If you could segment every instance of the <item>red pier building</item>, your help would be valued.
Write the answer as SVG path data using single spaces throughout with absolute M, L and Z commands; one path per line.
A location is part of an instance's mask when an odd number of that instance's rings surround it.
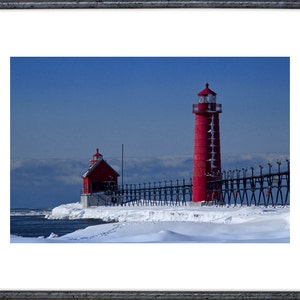
M 102 154 L 99 153 L 99 149 L 97 147 L 96 152 L 93 156 L 88 169 L 82 176 L 83 180 L 83 191 L 81 195 L 81 203 L 86 207 L 94 205 L 98 205 L 99 199 L 102 197 L 101 194 L 113 194 L 117 190 L 118 186 L 118 177 L 120 176 L 103 158 Z
M 207 185 L 209 181 L 217 180 L 221 178 L 221 164 L 220 141 L 219 115 L 222 111 L 222 105 L 216 103 L 216 93 L 209 88 L 209 84 L 207 82 L 205 89 L 204 89 L 198 93 L 198 103 L 193 105 L 193 112 L 195 115 L 194 149 L 193 183 L 193 193 L 192 200 L 193 202 L 210 201 L 214 199 L 218 199 L 221 195 L 212 195 L 207 192 Z

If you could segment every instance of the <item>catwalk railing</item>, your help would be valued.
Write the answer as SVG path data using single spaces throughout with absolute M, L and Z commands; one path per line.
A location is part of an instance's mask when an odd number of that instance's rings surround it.
M 290 167 L 289 162 L 287 159 L 285 170 L 282 170 L 280 161 L 277 161 L 277 167 L 275 171 L 270 162 L 268 165 L 268 172 L 263 174 L 263 166 L 259 165 L 259 172 L 255 174 L 253 166 L 249 170 L 245 169 L 224 171 L 221 180 L 208 183 L 208 194 L 212 195 L 212 203 L 217 203 L 225 205 L 235 205 L 239 204 L 244 205 L 261 205 L 268 206 L 270 205 L 275 206 L 279 205 L 284 206 L 290 204 Z
M 287 159 L 284 168 L 279 160 L 274 168 L 270 162 L 268 165 L 268 172 L 264 173 L 261 165 L 255 170 L 252 166 L 248 170 L 244 168 L 232 170 L 223 171 L 219 180 L 210 181 L 207 186 L 207 201 L 200 202 L 204 205 L 238 205 L 236 204 L 245 205 L 284 206 L 290 204 L 290 165 Z M 107 198 L 106 205 L 185 205 L 192 200 L 192 179 L 176 180 L 153 182 L 138 184 L 128 184 L 119 187 L 117 192 Z
M 118 203 L 123 204 L 136 205 L 186 205 L 187 202 L 192 200 L 192 179 L 187 180 L 183 179 L 184 180 L 173 180 L 160 182 L 152 182 L 140 184 L 127 184 L 124 186 L 119 188 L 119 195 L 116 199 Z

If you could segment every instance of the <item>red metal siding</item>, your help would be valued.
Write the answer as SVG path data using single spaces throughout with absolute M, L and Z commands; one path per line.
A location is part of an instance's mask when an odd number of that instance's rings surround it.
M 204 201 L 206 198 L 206 178 L 208 149 L 208 141 L 207 134 L 208 130 L 207 130 L 209 118 L 204 114 L 196 114 L 195 126 L 194 149 L 194 157 L 193 180 L 193 201 L 195 202 Z
M 90 193 L 89 190 L 89 180 L 86 176 L 84 179 L 83 177 L 83 193 L 86 194 Z
M 193 184 L 193 202 L 205 201 L 209 201 L 213 199 L 213 196 L 216 200 L 216 194 L 212 195 L 207 195 L 207 182 L 219 179 L 221 178 L 221 165 L 220 142 L 219 117 L 219 113 L 221 113 L 221 104 L 215 104 L 215 97 L 211 100 L 207 96 L 209 95 L 216 96 L 216 93 L 209 89 L 206 83 L 206 88 L 197 95 L 202 98 L 200 102 L 193 105 L 193 112 L 195 115 L 194 148 Z M 217 194 L 217 198 L 219 198 L 221 194 Z
M 95 193 L 109 189 L 114 189 L 117 187 L 118 183 L 118 178 L 119 174 L 107 163 L 103 160 L 101 160 L 97 165 L 93 166 L 95 167 L 91 166 L 91 170 L 83 179 L 83 192 L 84 194 Z

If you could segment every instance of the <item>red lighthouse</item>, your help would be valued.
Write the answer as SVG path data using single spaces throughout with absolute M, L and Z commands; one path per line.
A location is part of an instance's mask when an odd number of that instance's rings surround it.
M 207 182 L 220 179 L 221 175 L 221 165 L 220 142 L 219 119 L 219 115 L 222 111 L 222 105 L 216 103 L 216 93 L 209 88 L 209 84 L 207 82 L 205 89 L 198 93 L 198 103 L 193 105 L 193 112 L 195 116 L 194 156 L 193 177 L 193 194 L 192 198 L 193 202 L 209 201 L 216 197 L 215 196 L 207 193 Z
M 99 149 L 97 147 L 96 152 L 93 156 L 88 169 L 82 176 L 83 180 L 83 190 L 81 196 L 81 202 L 84 207 L 95 206 L 99 205 L 99 201 L 103 198 L 103 195 L 113 195 L 117 191 L 118 183 L 118 178 L 119 174 L 104 160 L 102 154 L 99 153 Z

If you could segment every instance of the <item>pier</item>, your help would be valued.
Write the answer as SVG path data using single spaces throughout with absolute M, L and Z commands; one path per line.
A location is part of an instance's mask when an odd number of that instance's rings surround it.
M 207 186 L 207 201 L 203 201 L 198 204 L 203 205 L 243 205 L 248 206 L 252 205 L 273 206 L 285 206 L 290 204 L 290 163 L 287 159 L 284 165 L 279 161 L 274 166 L 270 163 L 268 163 L 266 172 L 264 172 L 264 167 L 260 165 L 256 168 L 253 167 L 223 171 L 221 180 L 208 181 Z M 191 179 L 174 180 L 153 182 L 134 184 L 127 184 L 118 187 L 117 191 L 107 191 L 101 194 L 93 194 L 95 201 L 94 205 L 102 205 L 107 206 L 116 205 L 129 206 L 133 205 L 150 206 L 156 205 L 159 206 L 183 206 L 192 201 L 192 190 L 193 184 Z

